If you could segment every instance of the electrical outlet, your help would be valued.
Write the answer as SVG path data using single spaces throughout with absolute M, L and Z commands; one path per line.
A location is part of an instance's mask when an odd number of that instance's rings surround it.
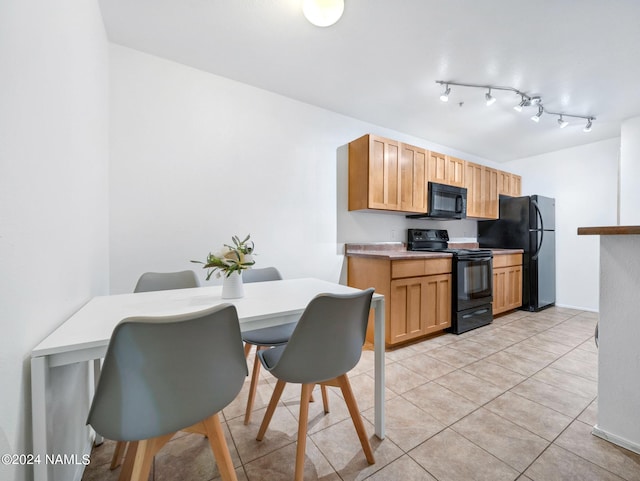
M 393 241 L 397 241 L 398 239 L 398 231 L 394 229 L 392 229 L 391 232 L 391 240 Z

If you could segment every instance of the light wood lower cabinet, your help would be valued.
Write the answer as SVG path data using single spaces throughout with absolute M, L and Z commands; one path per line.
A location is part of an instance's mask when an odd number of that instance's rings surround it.
M 362 289 L 372 287 L 379 293 L 385 296 L 385 318 L 386 334 L 385 341 L 387 348 L 396 345 L 446 329 L 451 326 L 451 293 L 452 287 L 451 258 L 443 258 L 408 260 L 392 260 L 385 258 L 354 257 L 348 257 L 348 285 Z M 373 324 L 371 316 L 367 333 L 367 340 L 373 342 Z
M 494 315 L 518 308 L 522 305 L 522 254 L 504 254 L 502 255 L 494 255 L 493 262 L 493 297 L 492 310 Z

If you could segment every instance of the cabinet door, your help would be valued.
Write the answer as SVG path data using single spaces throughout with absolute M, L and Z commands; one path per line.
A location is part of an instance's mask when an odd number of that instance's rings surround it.
M 428 165 L 427 180 L 432 182 L 445 184 L 448 183 L 447 166 L 447 156 L 436 152 L 429 152 Z
M 434 332 L 441 331 L 451 325 L 451 274 L 438 275 L 392 280 L 391 287 L 390 330 L 388 340 L 388 344 L 396 344 Z
M 492 310 L 494 315 L 518 308 L 522 305 L 522 267 L 519 265 L 493 269 L 493 297 Z
M 464 182 L 467 189 L 467 217 L 482 217 L 482 166 L 471 162 L 466 162 L 465 167 Z
M 447 184 L 460 187 L 464 187 L 465 161 L 451 156 L 447 156 L 447 168 L 446 166 L 447 174 Z
M 498 170 L 489 167 L 483 166 L 482 169 L 482 204 L 481 217 L 488 219 L 498 219 L 499 215 L 498 188 Z
M 427 209 L 426 180 L 427 158 L 428 154 L 426 150 L 406 144 L 401 144 L 400 171 L 400 188 L 401 210 L 408 212 L 424 213 Z
M 369 151 L 369 178 L 368 207 L 373 209 L 400 210 L 399 142 L 374 136 L 370 136 Z
M 498 194 L 501 195 L 508 195 L 508 196 L 512 195 L 512 174 L 504 171 L 498 171 Z
M 511 176 L 511 195 L 515 197 L 521 196 L 521 176 L 513 174 Z

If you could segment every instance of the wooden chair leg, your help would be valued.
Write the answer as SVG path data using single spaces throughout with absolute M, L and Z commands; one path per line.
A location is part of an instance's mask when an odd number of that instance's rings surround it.
M 286 381 L 278 380 L 275 387 L 264 417 L 257 436 L 255 440 L 261 441 L 265 434 L 272 417 L 275 411 L 278 402 L 286 385 Z
M 127 446 L 126 453 L 120 474 L 117 481 L 130 481 L 134 462 L 136 454 L 138 447 L 138 442 L 129 442 L 124 444 L 128 445 Z
M 245 414 L 244 424 L 248 425 L 250 421 L 252 411 L 258 384 L 259 380 L 260 367 L 261 363 L 257 353 L 262 347 L 258 346 L 256 349 L 256 355 L 254 360 L 254 364 L 250 384 L 250 388 L 247 403 Z
M 245 359 L 246 358 L 247 358 L 250 352 L 252 345 L 248 343 L 245 343 L 244 348 Z
M 321 385 L 321 391 L 323 403 L 324 411 L 325 415 L 329 413 L 329 404 L 328 397 L 325 385 Z
M 374 464 L 375 460 L 363 422 L 352 390 L 347 375 L 345 374 L 336 378 L 341 389 L 357 433 L 367 460 L 369 464 Z
M 203 421 L 211 447 L 223 481 L 237 481 L 236 474 L 227 444 L 225 439 L 223 430 L 217 413 Z
M 113 470 L 120 466 L 124 457 L 128 443 L 123 441 L 117 441 L 112 458 L 110 466 L 110 470 Z
M 304 477 L 304 470 L 306 446 L 306 442 L 308 423 L 308 417 L 309 399 L 314 386 L 314 384 L 303 384 L 301 391 L 299 422 L 296 453 L 295 475 L 294 478 L 295 481 L 303 481 Z
M 138 441 L 132 457 L 134 458 L 130 479 L 130 481 L 148 481 L 152 461 L 156 453 L 171 439 L 175 433 L 171 433 L 169 434 L 157 437 L 151 439 Z

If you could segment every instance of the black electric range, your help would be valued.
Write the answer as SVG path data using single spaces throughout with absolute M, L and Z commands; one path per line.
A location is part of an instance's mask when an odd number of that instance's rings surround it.
M 491 306 L 493 286 L 492 262 L 493 252 L 488 249 L 457 249 L 448 247 L 449 238 L 447 230 L 427 229 L 408 229 L 407 250 L 414 251 L 437 252 L 452 253 L 452 325 L 450 331 L 459 334 L 491 323 L 493 319 Z

